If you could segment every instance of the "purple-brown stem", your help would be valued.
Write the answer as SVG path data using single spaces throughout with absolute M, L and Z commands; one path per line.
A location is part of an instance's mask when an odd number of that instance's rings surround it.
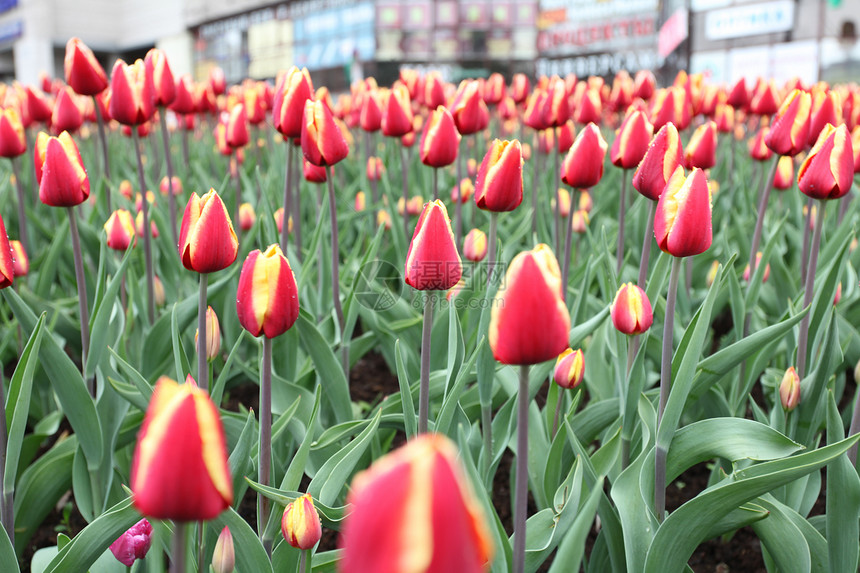
M 150 324 L 154 323 L 154 280 L 152 260 L 151 230 L 149 221 L 148 202 L 146 194 L 146 183 L 140 147 L 140 139 L 138 133 L 137 126 L 132 126 L 131 130 L 137 159 L 139 183 L 140 189 L 142 195 L 143 231 L 147 295 L 147 312 L 148 320 Z
M 433 291 L 429 291 L 425 295 L 422 335 L 421 364 L 420 376 L 419 407 L 418 425 L 417 432 L 419 435 L 427 432 L 429 413 L 429 380 L 430 368 L 431 336 L 432 328 L 434 299 L 435 295 Z
M 199 278 L 198 317 L 198 338 L 197 343 L 198 375 L 197 382 L 202 389 L 208 391 L 208 377 L 207 344 L 207 337 L 206 316 L 208 307 L 207 302 L 208 273 L 200 273 Z
M 107 143 L 104 121 L 99 104 L 96 97 L 92 96 L 94 106 L 97 119 L 99 138 L 101 146 L 103 162 L 103 172 L 106 182 L 106 204 L 108 213 L 112 212 L 111 203 L 111 199 L 110 164 Z
M 616 273 L 620 281 L 621 268 L 624 256 L 624 237 L 625 225 L 626 205 L 627 183 L 628 185 L 627 169 L 622 169 L 622 175 L 619 211 L 619 225 L 616 258 Z
M 86 364 L 89 351 L 89 326 L 87 292 L 78 227 L 76 218 L 75 207 L 67 207 L 70 224 L 70 231 L 73 249 L 75 272 L 78 293 L 82 351 L 82 374 L 86 377 Z M 94 381 L 86 378 L 86 385 L 91 396 L 95 397 L 95 390 Z
M 349 374 L 349 345 L 346 339 L 344 315 L 340 299 L 339 278 L 339 248 L 336 203 L 333 178 L 334 178 L 334 169 L 329 165 L 327 181 L 328 183 L 332 245 L 332 290 L 333 300 L 338 322 L 339 329 L 341 337 L 342 365 L 344 372 L 348 380 Z M 286 227 L 286 220 L 284 224 Z
M 529 392 L 529 365 L 520 365 L 517 414 L 517 441 L 514 530 L 513 567 L 514 573 L 523 573 L 525 560 L 525 550 L 527 519 L 528 471 L 528 430 Z
M 806 275 L 803 308 L 807 307 L 812 303 L 815 275 L 825 212 L 824 204 L 820 204 L 816 218 L 810 255 L 809 267 Z M 798 366 L 797 371 L 799 377 L 802 381 L 806 373 L 806 366 L 808 339 L 808 334 L 810 318 L 811 313 L 807 312 L 801 320 L 797 354 L 797 362 Z
M 289 215 L 291 211 L 291 200 L 292 196 L 291 189 L 291 174 L 293 159 L 293 147 L 291 141 L 286 141 L 286 167 L 284 187 L 283 214 L 284 212 L 281 234 L 281 242 L 280 246 L 283 253 L 287 253 L 287 247 L 289 239 L 289 231 L 288 227 Z
M 16 185 L 17 195 L 18 225 L 19 239 L 26 253 L 31 253 L 29 246 L 29 238 L 27 226 L 27 221 L 25 209 L 25 201 L 23 184 L 21 177 L 18 156 L 11 159 Z
M 264 335 L 263 340 L 263 352 L 259 402 L 260 412 L 259 459 L 258 477 L 261 484 L 269 486 L 271 479 L 271 455 L 272 443 L 271 439 L 272 421 L 272 392 L 271 388 L 272 368 L 272 340 Z M 267 552 L 271 556 L 272 540 L 265 537 L 269 509 L 268 499 L 258 492 L 257 502 L 258 522 L 258 533 Z
M 168 198 L 169 212 L 171 227 L 171 236 L 174 244 L 178 245 L 177 224 L 177 209 L 173 186 L 173 178 L 174 174 L 172 160 L 169 145 L 169 133 L 167 127 L 166 112 L 166 108 L 162 107 L 160 115 L 160 123 L 168 180 Z

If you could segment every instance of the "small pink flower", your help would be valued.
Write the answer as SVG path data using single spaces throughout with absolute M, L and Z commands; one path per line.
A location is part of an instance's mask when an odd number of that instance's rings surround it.
M 151 541 L 152 527 L 149 521 L 144 518 L 137 523 L 120 536 L 110 547 L 110 550 L 118 561 L 130 568 L 136 559 L 144 559 L 151 545 Z

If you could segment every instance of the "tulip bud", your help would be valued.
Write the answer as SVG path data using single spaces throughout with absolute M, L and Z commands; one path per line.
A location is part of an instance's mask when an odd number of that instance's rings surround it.
M 384 226 L 386 230 L 390 230 L 392 225 L 391 216 L 385 209 L 381 209 L 377 211 L 377 215 L 376 219 L 377 223 L 377 227 L 385 225 Z
M 842 116 L 841 101 L 838 93 L 834 91 L 817 91 L 812 102 L 810 115 L 809 132 L 807 142 L 807 146 L 813 146 L 817 140 L 821 132 L 827 124 L 839 125 L 842 121 Z
M 220 197 L 214 189 L 211 190 L 201 197 L 193 192 L 186 207 L 182 220 L 179 239 L 179 253 L 183 264 L 187 269 L 200 273 L 209 273 L 227 268 L 235 261 L 238 253 L 238 241 L 229 215 Z
M 448 290 L 462 277 L 462 265 L 445 206 L 439 199 L 425 205 L 417 224 L 407 254 L 405 269 L 405 282 L 417 290 Z
M 719 133 L 731 133 L 735 125 L 734 116 L 735 118 L 734 108 L 727 104 L 720 103 L 716 105 L 715 116 L 715 122 Z
M 561 180 L 573 188 L 590 188 L 597 184 L 603 176 L 605 154 L 608 146 L 595 123 L 590 123 L 580 132 L 561 165 Z
M 481 96 L 478 82 L 474 80 L 463 80 L 458 87 L 453 102 L 450 107 L 450 111 L 458 131 L 462 136 L 476 133 L 488 126 L 489 114 L 486 104 Z
M 142 211 L 139 210 L 135 218 L 135 231 L 137 236 L 142 237 L 144 236 L 143 215 Z M 156 224 L 154 220 L 150 220 L 150 233 L 153 238 L 159 238 L 159 232 Z
M 768 263 L 765 267 L 762 278 L 762 283 L 767 282 L 770 274 L 770 266 Z M 743 276 L 743 280 L 749 282 L 750 278 L 750 267 L 748 263 L 744 269 Z M 762 256 L 762 252 L 758 251 L 756 254 L 756 270 L 760 265 Z
M 116 559 L 127 567 L 132 567 L 134 561 L 145 557 L 151 545 L 152 526 L 148 520 L 144 518 L 131 527 L 110 545 L 109 549 Z
M 313 548 L 321 538 L 322 532 L 320 518 L 310 494 L 304 494 L 286 507 L 281 520 L 281 531 L 285 539 L 292 547 L 303 550 L 307 550 Z
M 660 249 L 676 257 L 683 257 L 696 255 L 705 251 L 710 247 L 712 239 L 712 229 L 711 210 L 707 180 L 702 170 L 696 169 L 685 178 L 683 167 L 679 167 L 667 183 L 657 205 L 654 224 L 655 236 Z
M 617 292 L 611 310 L 611 318 L 614 326 L 621 333 L 629 335 L 638 335 L 648 330 L 653 322 L 653 310 L 646 293 L 638 286 L 632 283 L 626 283 L 621 286 Z
M 562 218 L 567 218 L 570 212 L 571 202 L 570 194 L 568 190 L 560 187 L 557 192 L 559 199 L 559 205 L 556 205 L 555 197 L 551 199 L 551 207 L 553 211 L 557 211 Z
M 550 127 L 558 127 L 567 122 L 570 117 L 570 111 L 567 94 L 564 81 L 557 76 L 553 76 L 550 80 L 547 89 L 547 97 L 544 109 L 544 119 L 546 124 Z M 596 120 L 590 116 L 582 122 L 577 114 L 576 121 L 583 124 Z M 577 107 L 577 112 L 581 113 L 586 104 L 582 104 Z M 597 121 L 599 121 L 599 110 L 597 113 Z
M 423 164 L 434 168 L 443 167 L 451 164 L 456 160 L 461 137 L 456 128 L 452 115 L 445 107 L 440 105 L 433 112 L 424 129 L 420 144 L 420 158 Z
M 477 206 L 484 210 L 495 212 L 512 211 L 521 204 L 523 196 L 523 167 L 522 150 L 518 140 L 505 141 L 496 139 L 491 145 L 484 158 L 478 171 L 475 187 L 475 198 Z
M 492 556 L 492 544 L 485 518 L 466 476 L 455 444 L 442 434 L 424 434 L 373 463 L 370 468 L 355 476 L 347 500 L 352 510 L 344 521 L 340 545 L 342 549 L 341 572 L 386 572 L 403 571 L 406 563 L 411 571 L 475 573 L 487 570 Z
M 588 212 L 584 210 L 580 209 L 573 212 L 571 222 L 572 231 L 578 234 L 583 234 L 586 232 L 590 219 Z
M 580 124 L 599 123 L 602 115 L 602 104 L 600 94 L 597 90 L 588 88 L 582 91 L 575 108 L 574 117 L 575 121 Z
M 544 130 L 550 127 L 545 118 L 544 109 L 548 96 L 545 90 L 541 89 L 537 89 L 529 96 L 523 118 L 523 122 L 528 126 L 538 131 Z
M 459 185 L 455 185 L 451 193 L 451 199 L 455 204 L 458 200 L 463 204 L 467 203 L 474 193 L 475 189 L 471 179 L 465 178 L 461 180 Z
M 279 234 L 281 234 L 283 230 L 284 209 L 280 206 L 273 214 L 273 218 L 276 224 L 277 229 Z M 293 221 L 292 216 L 288 216 L 288 233 L 292 235 L 293 225 Z
M 510 89 L 510 94 L 514 101 L 519 104 L 525 101 L 531 90 L 530 82 L 527 76 L 522 73 L 516 73 L 512 78 Z
M 309 182 L 319 184 L 327 182 L 327 172 L 326 167 L 314 165 L 307 160 L 303 158 L 303 177 Z
M 166 297 L 164 287 L 162 282 L 158 276 L 154 276 L 154 298 L 156 306 L 163 306 L 166 301 Z
M 146 122 L 154 115 L 155 107 L 155 97 L 151 64 L 147 64 L 142 60 L 138 59 L 132 65 L 128 65 L 120 59 L 115 62 L 112 72 L 111 81 L 110 116 L 121 124 L 135 126 Z
M 411 108 L 411 102 L 408 88 L 402 83 L 396 81 L 389 91 L 387 98 L 383 98 L 384 104 L 382 122 L 382 130 L 384 135 L 388 137 L 402 137 L 409 133 L 413 130 L 413 116 Z
M 52 108 L 51 104 L 42 92 L 32 86 L 25 87 L 26 95 L 26 105 L 29 114 L 33 122 L 44 122 L 51 118 Z
M 649 70 L 641 70 L 635 74 L 632 97 L 639 98 L 646 101 L 651 98 L 655 90 L 656 80 L 653 73 Z
M 113 212 L 104 226 L 107 236 L 107 246 L 112 249 L 116 250 L 125 251 L 130 244 L 136 244 L 135 223 L 129 211 L 125 209 L 120 209 Z
M 800 379 L 794 367 L 790 366 L 786 371 L 779 386 L 779 393 L 780 399 L 783 409 L 787 412 L 794 410 L 800 402 Z
M 801 192 L 814 199 L 839 199 L 849 192 L 853 181 L 854 165 L 852 143 L 845 125 L 835 128 L 832 124 L 828 124 L 822 131 L 817 142 L 798 169 L 798 186 Z
M 220 354 L 221 344 L 221 335 L 219 321 L 215 312 L 209 305 L 206 312 L 206 345 L 207 343 L 206 353 L 207 361 L 211 362 L 217 358 Z M 195 347 L 197 349 L 199 333 L 199 329 L 195 329 Z
M 766 141 L 770 128 L 768 127 L 764 127 L 748 140 L 747 144 L 749 152 L 751 158 L 757 161 L 765 161 L 771 158 L 774 152 L 766 145 Z
M 243 103 L 238 103 L 231 108 L 225 131 L 227 144 L 233 148 L 239 148 L 244 146 L 250 141 L 249 128 L 246 110 Z
M 716 164 L 717 131 L 715 122 L 709 120 L 697 128 L 693 134 L 685 150 L 685 161 L 687 168 L 691 169 L 696 168 L 709 169 Z
M 144 516 L 177 521 L 200 521 L 213 519 L 233 503 L 232 479 L 228 463 L 224 433 L 218 410 L 205 391 L 200 390 L 189 374 L 184 385 L 162 376 L 157 382 L 139 433 L 131 469 L 131 486 L 135 506 Z
M 89 180 L 77 147 L 68 132 L 63 132 L 57 137 L 51 137 L 41 131 L 37 137 L 34 156 L 36 176 L 40 186 L 39 195 L 40 201 L 46 205 L 64 207 L 74 206 L 82 203 L 89 197 L 90 191 Z
M 0 111 L 0 157 L 11 158 L 17 157 L 23 154 L 26 150 L 25 131 L 19 115 L 15 108 L 10 107 Z
M 810 127 L 810 115 L 811 99 L 808 93 L 797 90 L 793 90 L 783 101 L 775 116 L 770 130 L 765 139 L 766 145 L 777 154 L 794 156 L 801 152 L 806 146 Z
M 678 166 L 682 164 L 683 156 L 679 134 L 674 124 L 668 123 L 660 129 L 650 144 L 633 178 L 632 183 L 639 193 L 652 200 L 657 201 L 670 178 Z
M 213 552 L 212 563 L 212 568 L 215 573 L 232 573 L 235 566 L 235 552 L 233 538 L 231 533 L 229 527 L 225 526 L 219 535 Z
M 585 369 L 583 353 L 581 349 L 574 350 L 568 348 L 559 355 L 556 361 L 553 378 L 558 386 L 565 389 L 575 389 L 580 385 L 584 377 Z
M 570 319 L 567 308 L 563 301 L 560 271 L 555 257 L 548 245 L 540 244 L 531 251 L 520 252 L 510 263 L 505 278 L 493 302 L 489 331 L 489 343 L 496 360 L 504 364 L 536 364 L 556 357 L 567 348 Z
M 63 131 L 75 132 L 80 128 L 83 123 L 83 115 L 69 87 L 65 87 L 58 92 L 53 109 L 51 117 L 51 126 L 54 133 L 59 133 Z
M 794 183 L 794 159 L 790 156 L 781 156 L 778 162 L 776 171 L 774 176 L 773 185 L 777 190 L 786 190 L 791 188 Z
M 658 91 L 653 101 L 650 120 L 654 129 L 660 129 L 668 123 L 673 123 L 679 129 L 683 130 L 689 125 L 691 118 L 691 113 L 687 105 L 686 99 L 681 88 L 670 87 Z
M 10 245 L 12 260 L 13 273 L 15 277 L 26 276 L 29 270 L 29 259 L 20 241 L 16 240 L 10 240 Z
M 354 202 L 354 210 L 357 212 L 363 212 L 366 208 L 366 194 L 362 191 L 357 191 Z
M 252 228 L 256 221 L 256 214 L 252 205 L 246 202 L 240 205 L 239 213 L 240 227 L 242 231 L 247 231 Z
M 479 229 L 475 228 L 470 231 L 466 236 L 464 240 L 463 251 L 465 258 L 474 262 L 480 262 L 487 256 L 487 237 L 485 233 Z
M 433 70 L 427 73 L 424 78 L 423 101 L 424 105 L 429 109 L 434 110 L 445 104 L 445 85 L 438 71 Z
M 772 80 L 765 82 L 763 81 L 759 83 L 751 99 L 750 108 L 753 113 L 763 116 L 771 115 L 777 112 L 778 108 L 778 93 L 774 82 Z
M 170 105 L 174 100 L 176 96 L 176 84 L 166 56 L 161 50 L 154 48 L 148 51 L 144 59 L 152 69 L 153 85 L 155 105 L 165 107 Z
M 302 116 L 306 101 L 312 97 L 313 91 L 313 85 L 308 71 L 305 67 L 300 70 L 294 66 L 280 77 L 275 91 L 272 106 L 272 117 L 274 126 L 283 136 L 291 138 L 300 137 L 302 129 Z
M 243 265 L 239 280 L 236 306 L 240 324 L 254 336 L 264 335 L 268 338 L 274 338 L 284 333 L 295 323 L 299 313 L 299 304 L 297 284 L 289 263 L 277 244 L 272 244 L 264 253 L 257 249 L 249 253 Z
M 744 78 L 740 78 L 729 91 L 727 98 L 727 103 L 735 109 L 740 109 L 745 108 L 749 100 L 749 96 Z
M 214 95 L 221 95 L 225 93 L 226 89 L 226 80 L 224 72 L 219 66 L 215 66 L 209 69 L 209 88 Z
M 841 300 L 842 292 L 842 284 L 843 283 L 839 282 L 836 290 L 833 302 L 833 305 L 836 306 L 839 302 Z
M 73 37 L 67 41 L 64 62 L 65 80 L 76 93 L 83 95 L 96 95 L 104 91 L 108 85 L 108 81 L 104 69 L 95 57 L 93 53 L 79 38 Z
M 553 152 L 556 147 L 556 129 L 551 127 L 538 131 L 538 151 L 542 154 L 547 155 Z
M 613 165 L 626 169 L 636 167 L 645 155 L 653 134 L 653 128 L 643 112 L 635 110 L 627 113 L 620 128 L 616 132 L 616 136 L 611 149 L 610 156 Z
M 557 129 L 557 146 L 559 153 L 566 153 L 573 144 L 575 136 L 575 125 L 573 120 L 569 120 Z
M 385 171 L 381 157 L 371 156 L 367 158 L 366 171 L 368 181 L 379 181 Z
M 305 104 L 301 136 L 302 151 L 306 160 L 316 166 L 327 166 L 336 164 L 348 155 L 349 149 L 346 140 L 334 120 L 332 113 L 329 108 L 319 101 L 308 100 Z
M 128 180 L 121 180 L 119 187 L 119 191 L 122 196 L 129 200 L 131 200 L 134 194 L 134 190 L 130 181 Z

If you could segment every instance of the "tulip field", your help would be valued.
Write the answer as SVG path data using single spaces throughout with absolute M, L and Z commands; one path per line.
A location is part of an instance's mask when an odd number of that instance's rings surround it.
M 860 390 L 860 290 L 855 173 L 860 171 L 860 87 L 747 78 L 727 87 L 684 72 L 662 87 L 651 72 L 631 70 L 608 78 L 492 76 L 454 83 L 404 67 L 391 85 L 366 77 L 340 95 L 313 83 L 308 71 L 292 67 L 270 82 L 249 80 L 230 86 L 216 67 L 205 81 L 174 75 L 162 51 L 105 70 L 81 39 L 66 46 L 65 78 L 45 78 L 41 86 L 0 85 L 0 356 L 3 360 L 0 433 L 0 571 L 99 573 L 186 571 L 393 573 L 676 572 L 688 571 L 855 572 L 860 558 Z

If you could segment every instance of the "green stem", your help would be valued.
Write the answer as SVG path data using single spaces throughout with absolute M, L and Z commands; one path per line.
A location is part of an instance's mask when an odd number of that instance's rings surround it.
M 14 546 L 14 530 L 13 495 L 11 491 L 7 492 L 5 488 L 5 470 L 7 454 L 7 431 L 5 407 L 6 402 L 4 385 L 2 372 L 0 372 L 0 493 L 2 493 L 2 498 L 0 498 L 0 523 L 7 533 L 10 539 L 12 546 Z
M 825 212 L 825 206 L 823 202 L 819 205 L 818 213 L 816 218 L 812 244 L 810 254 L 809 267 L 807 271 L 805 283 L 803 308 L 808 307 L 812 303 L 815 276 Z M 808 312 L 801 320 L 797 354 L 798 375 L 802 381 L 806 373 L 807 352 L 810 316 Z
M 74 207 L 67 207 L 70 224 L 70 231 L 73 249 L 76 281 L 77 282 L 82 350 L 82 374 L 86 377 L 86 364 L 89 351 L 89 324 L 87 294 L 80 241 L 76 215 Z M 85 379 L 90 395 L 95 398 L 95 386 L 93 380 Z
M 259 405 L 260 411 L 259 460 L 259 482 L 266 486 L 270 485 L 271 458 L 272 400 L 271 384 L 272 376 L 272 340 L 264 335 Z M 265 534 L 269 509 L 267 498 L 258 492 L 257 506 L 258 514 L 258 532 L 267 552 L 271 556 L 272 540 L 265 538 Z
M 434 201 L 438 199 L 438 168 L 432 168 L 432 181 L 433 195 Z
M 152 258 L 151 231 L 149 222 L 148 201 L 146 195 L 146 185 L 145 176 L 140 147 L 140 140 L 136 126 L 132 126 L 132 130 L 134 146 L 137 158 L 138 172 L 140 192 L 142 197 L 143 231 L 146 276 L 147 294 L 147 313 L 149 324 L 154 324 L 154 280 Z
M 514 529 L 513 568 L 514 573 L 524 573 L 528 484 L 528 453 L 529 365 L 521 365 L 519 375 L 517 430 L 516 481 Z
M 425 296 L 422 336 L 421 365 L 420 378 L 419 407 L 418 427 L 417 431 L 419 435 L 427 432 L 428 427 L 429 407 L 429 384 L 431 341 L 433 314 L 434 295 L 433 291 L 428 291 Z
M 207 296 L 208 274 L 201 272 L 199 280 L 198 313 L 198 334 L 197 355 L 198 361 L 197 384 L 204 390 L 208 390 L 208 380 L 207 341 L 206 315 L 207 313 Z
M 658 406 L 657 427 L 659 428 L 671 388 L 671 367 L 673 347 L 673 334 L 675 307 L 680 271 L 683 258 L 675 257 L 672 263 L 664 322 L 661 367 L 660 393 Z M 655 466 L 655 511 L 658 521 L 662 522 L 665 511 L 666 451 L 658 445 L 656 449 Z

